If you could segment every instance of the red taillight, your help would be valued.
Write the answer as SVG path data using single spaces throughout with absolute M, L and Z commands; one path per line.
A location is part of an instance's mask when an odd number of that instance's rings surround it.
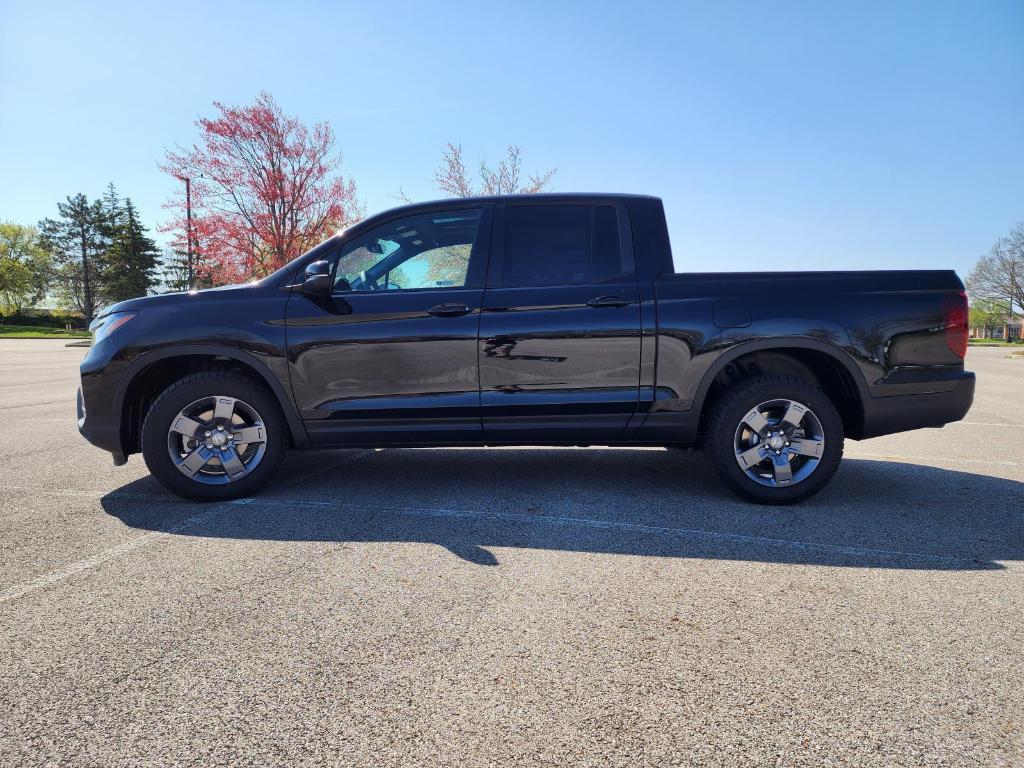
M 946 309 L 944 314 L 945 336 L 947 344 L 952 352 L 961 358 L 965 357 L 968 344 L 968 306 L 967 295 L 965 291 L 960 291 L 958 299 L 954 300 Z

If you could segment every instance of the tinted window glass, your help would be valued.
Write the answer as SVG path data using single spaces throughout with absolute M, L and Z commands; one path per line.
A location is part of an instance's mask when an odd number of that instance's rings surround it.
M 536 205 L 532 206 L 509 206 L 505 211 L 504 255 L 502 269 L 502 284 L 508 287 L 583 284 L 607 282 L 630 277 L 635 270 L 628 255 L 621 253 L 618 226 L 615 209 L 610 206 L 566 206 Z
M 356 291 L 401 290 L 465 286 L 471 253 L 478 231 L 481 213 L 480 208 L 418 215 L 393 220 L 344 245 L 335 264 L 334 289 L 341 291 L 348 289 Z

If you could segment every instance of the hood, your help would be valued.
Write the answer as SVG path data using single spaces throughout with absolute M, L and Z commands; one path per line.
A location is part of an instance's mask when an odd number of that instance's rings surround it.
M 204 298 L 216 296 L 223 300 L 225 292 L 250 292 L 264 285 L 261 280 L 247 283 L 234 284 L 206 289 L 183 292 L 173 292 L 130 299 L 106 306 L 96 312 L 95 318 L 98 319 L 114 312 L 131 311 L 140 311 L 146 308 L 167 306 L 179 304 L 183 305 L 189 302 L 202 302 Z

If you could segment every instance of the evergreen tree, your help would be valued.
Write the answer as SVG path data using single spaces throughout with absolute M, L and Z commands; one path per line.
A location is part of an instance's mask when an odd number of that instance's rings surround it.
M 98 225 L 104 271 L 102 296 L 99 304 L 104 305 L 112 303 L 120 299 L 111 299 L 107 294 L 106 285 L 112 249 L 122 226 L 123 212 L 121 201 L 113 182 L 109 182 L 105 193 L 94 203 L 102 213 Z
M 196 271 L 193 266 L 191 285 L 189 279 L 188 252 L 180 248 L 168 247 L 164 251 L 161 261 L 160 283 L 165 290 L 171 292 L 181 292 L 195 289 L 199 290 L 214 287 L 213 275 L 207 270 Z M 195 262 L 195 255 L 193 255 L 193 265 Z
M 188 271 L 188 257 L 186 251 L 171 247 L 166 247 L 161 259 L 160 280 L 161 290 L 171 292 L 181 292 L 190 290 Z
M 104 198 L 107 223 L 110 228 L 110 243 L 106 253 L 106 272 L 104 284 L 104 297 L 109 303 L 146 295 L 155 284 L 159 253 L 155 243 L 139 220 L 137 212 L 130 198 L 126 198 L 122 209 L 116 199 L 116 194 L 111 183 L 108 197 Z
M 110 181 L 106 191 L 99 202 L 103 212 L 103 222 L 104 236 L 108 247 L 113 242 L 115 234 L 121 224 L 123 209 L 120 198 L 114 184 Z
M 91 322 L 101 302 L 105 264 L 104 255 L 106 216 L 100 201 L 90 203 L 84 194 L 79 193 L 58 204 L 59 219 L 44 219 L 39 225 L 41 243 L 53 256 L 58 268 L 55 275 L 59 295 L 63 303 L 83 314 L 87 323 Z

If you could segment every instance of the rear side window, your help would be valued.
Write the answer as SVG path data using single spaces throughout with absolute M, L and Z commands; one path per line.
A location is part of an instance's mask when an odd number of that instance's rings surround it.
M 505 211 L 503 252 L 500 283 L 504 287 L 577 285 L 607 282 L 631 278 L 635 271 L 631 256 L 622 252 L 615 207 L 605 205 L 525 205 L 507 207 Z

